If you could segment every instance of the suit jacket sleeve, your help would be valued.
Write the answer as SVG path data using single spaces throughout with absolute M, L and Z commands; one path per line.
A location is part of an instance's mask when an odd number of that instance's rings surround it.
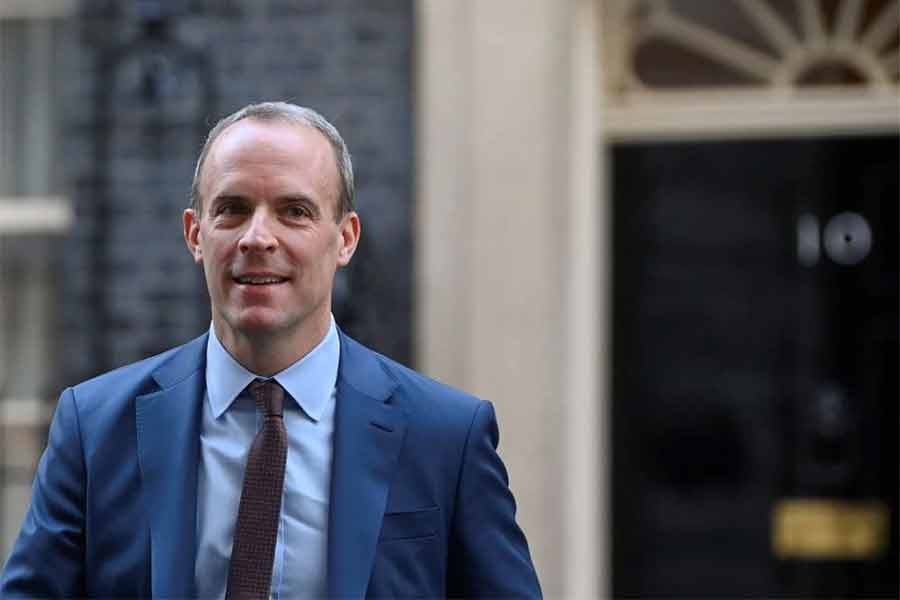
M 451 597 L 482 598 L 541 598 L 541 591 L 524 535 L 515 520 L 516 504 L 508 485 L 507 471 L 496 451 L 499 439 L 498 427 L 493 407 L 489 402 L 482 401 L 476 410 L 469 432 L 464 453 L 452 527 L 448 566 L 448 592 Z
M 85 471 L 79 424 L 73 390 L 67 389 L 61 396 L 50 428 L 48 445 L 39 463 L 33 485 L 31 502 L 12 553 L 0 575 L 0 598 L 35 598 L 77 597 L 85 595 L 83 579 Z

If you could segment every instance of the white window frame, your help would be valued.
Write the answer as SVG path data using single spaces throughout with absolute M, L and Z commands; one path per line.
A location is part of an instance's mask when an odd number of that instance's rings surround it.
M 24 235 L 59 234 L 69 229 L 74 218 L 71 204 L 67 198 L 58 196 L 18 196 L 16 197 L 0 197 L 0 237 Z M 77 7 L 77 0 L 4 0 L 0 5 L 0 21 L 8 19 L 45 19 L 64 18 L 73 14 Z M 0 390 L 2 390 L 6 379 L 6 358 L 3 354 L 4 348 L 0 345 Z M 0 411 L 0 424 L 19 421 L 19 417 L 7 417 L 7 410 Z M 15 411 L 18 414 L 43 414 L 33 407 Z M 3 106 L 0 102 L 0 136 L 3 136 Z M 0 293 L 0 315 L 4 314 L 4 295 Z M 20 400 L 15 405 L 20 407 L 38 400 Z M 4 320 L 0 318 L 0 339 L 4 339 L 3 332 Z M 4 171 L 0 166 L 0 178 Z
M 62 234 L 71 227 L 74 215 L 69 199 L 59 196 L 18 196 L 14 197 L 0 197 L 0 242 L 9 237 L 18 236 Z M 4 330 L 6 323 L 5 295 L 0 288 L 0 394 L 0 428 L 28 428 L 39 431 L 49 423 L 53 408 L 40 395 L 38 390 L 30 390 L 23 396 L 9 397 L 7 372 L 9 361 L 2 340 L 7 339 Z M 3 0 L 0 4 L 0 24 L 5 20 L 48 20 L 65 18 L 74 14 L 78 4 L 77 0 Z M 6 525 L 16 520 L 24 509 L 19 497 L 27 498 L 27 482 L 12 482 L 5 480 L 0 482 L 0 521 L 0 564 L 5 558 L 5 554 L 15 532 L 7 529 Z M 5 153 L 19 150 L 10 148 L 3 121 L 17 117 L 5 102 L 19 91 L 6 89 L 5 97 L 0 93 L 0 143 L 6 144 Z M 9 172 L 7 164 L 0 164 L 0 179 L 20 175 Z M 32 133 L 42 137 L 47 134 L 46 123 L 38 123 L 38 130 Z M 32 169 L 46 169 L 41 160 L 33 161 L 26 157 Z M 52 55 L 40 55 L 37 62 L 52 60 Z M 30 173 L 24 179 L 33 180 L 36 174 Z M 0 243 L 0 265 L 3 259 Z M 4 46 L 0 42 L 0 53 Z M 3 445 L 8 442 L 0 438 Z

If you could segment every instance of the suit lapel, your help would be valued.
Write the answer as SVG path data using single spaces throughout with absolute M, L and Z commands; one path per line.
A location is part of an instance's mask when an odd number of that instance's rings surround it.
M 389 402 L 397 385 L 384 371 L 373 353 L 341 333 L 341 355 L 337 387 L 328 541 L 327 572 L 329 596 L 347 598 L 364 596 L 371 572 L 379 533 L 387 500 L 390 476 L 394 469 L 406 431 L 406 417 L 402 410 Z
M 197 469 L 199 457 L 199 433 L 202 397 L 205 387 L 204 375 L 206 335 L 182 347 L 152 375 L 161 390 L 136 398 L 136 416 L 139 460 L 142 476 L 143 495 L 151 529 L 151 571 L 153 597 L 188 597 L 194 595 L 194 559 L 196 539 L 196 511 Z

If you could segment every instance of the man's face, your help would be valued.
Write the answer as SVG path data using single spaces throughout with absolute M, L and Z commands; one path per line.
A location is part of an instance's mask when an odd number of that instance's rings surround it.
M 195 261 L 203 266 L 217 332 L 228 347 L 237 337 L 284 336 L 297 339 L 326 327 L 330 319 L 332 285 L 336 269 L 349 263 L 359 237 L 359 218 L 352 212 L 335 221 L 341 186 L 332 146 L 321 133 L 309 127 L 281 122 L 264 122 L 248 118 L 231 125 L 215 140 L 203 168 L 200 181 L 201 215 L 190 209 L 184 212 L 184 235 Z

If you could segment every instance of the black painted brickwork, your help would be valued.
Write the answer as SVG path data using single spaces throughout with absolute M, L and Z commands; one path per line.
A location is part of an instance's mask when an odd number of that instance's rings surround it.
M 408 363 L 411 352 L 411 162 L 412 145 L 411 78 L 412 0 L 264 0 L 173 3 L 85 1 L 79 15 L 64 26 L 60 57 L 62 89 L 60 162 L 77 212 L 76 226 L 65 242 L 60 310 L 63 318 L 60 384 L 67 384 L 160 351 L 196 336 L 209 325 L 208 302 L 201 274 L 191 260 L 181 239 L 181 211 L 186 205 L 194 160 L 206 131 L 220 117 L 254 100 L 285 99 L 318 109 L 340 129 L 353 155 L 363 233 L 361 246 L 350 269 L 341 272 L 336 286 L 335 315 L 346 331 L 392 357 Z M 158 25 L 151 18 L 155 12 L 165 17 Z

